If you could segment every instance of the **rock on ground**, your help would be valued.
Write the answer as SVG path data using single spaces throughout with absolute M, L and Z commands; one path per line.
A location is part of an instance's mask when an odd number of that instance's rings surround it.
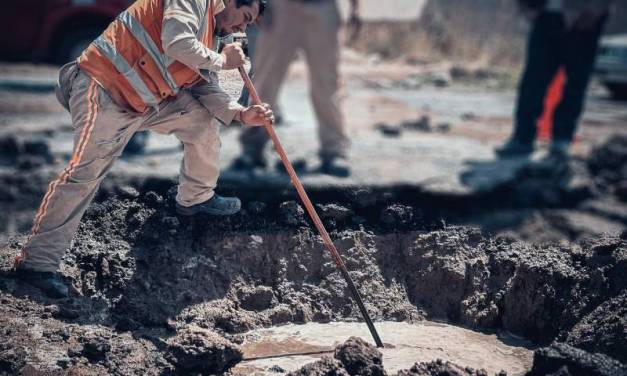
M 608 355 L 624 363 L 627 363 L 627 293 L 611 299 L 602 304 L 589 314 L 584 317 L 568 334 L 566 342 L 572 346 L 596 353 L 600 352 Z
M 469 367 L 462 367 L 454 363 L 438 359 L 434 361 L 426 363 L 416 363 L 411 369 L 399 371 L 397 375 L 400 376 L 488 376 L 488 373 L 484 370 L 475 370 Z
M 222 373 L 242 360 L 242 353 L 236 346 L 215 332 L 200 328 L 185 328 L 177 333 L 174 337 L 169 340 L 167 359 L 175 366 L 177 371 L 181 373 L 190 373 L 195 372 L 217 374 Z
M 335 359 L 328 357 L 323 357 L 321 360 L 308 364 L 296 371 L 291 372 L 286 375 L 288 376 L 352 376 L 343 368 L 342 363 Z
M 383 367 L 382 357 L 382 353 L 362 339 L 357 337 L 352 337 L 344 343 L 340 345 L 336 348 L 334 357 L 341 362 L 348 373 L 352 375 L 373 376 L 385 376 L 386 373 Z
M 549 347 L 538 349 L 534 354 L 534 361 L 532 370 L 526 376 L 540 376 L 555 373 L 561 375 L 584 376 L 610 376 L 623 375 L 627 374 L 627 366 L 607 356 L 600 354 L 591 354 L 563 343 L 554 343 Z

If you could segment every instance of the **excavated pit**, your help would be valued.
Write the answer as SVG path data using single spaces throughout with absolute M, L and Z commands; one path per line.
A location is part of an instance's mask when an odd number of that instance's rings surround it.
M 360 321 L 360 316 L 344 281 L 296 201 L 275 202 L 246 201 L 243 212 L 228 218 L 180 217 L 174 212 L 173 188 L 165 196 L 154 192 L 142 194 L 128 186 L 104 201 L 91 205 L 61 268 L 66 279 L 76 289 L 71 298 L 59 301 L 44 298 L 38 291 L 15 281 L 9 267 L 25 238 L 14 238 L 0 253 L 0 375 L 39 370 L 79 374 L 220 374 L 240 362 L 247 331 L 290 323 L 297 324 Z M 531 245 L 508 237 L 488 238 L 478 229 L 425 222 L 417 207 L 404 204 L 380 204 L 390 196 L 381 197 L 375 192 L 343 192 L 344 200 L 323 204 L 319 209 L 374 320 L 419 323 L 427 318 L 487 333 L 509 332 L 541 346 L 558 341 L 626 363 L 627 237 L 601 237 L 574 245 Z M 587 355 L 574 354 L 568 361 L 585 361 Z
M 318 325 L 317 332 L 344 333 L 362 320 L 345 283 L 290 188 L 221 184 L 221 194 L 236 194 L 245 202 L 242 212 L 229 218 L 181 217 L 174 212 L 174 182 L 166 179 L 114 177 L 105 181 L 96 200 L 86 213 L 71 249 L 63 259 L 62 274 L 75 290 L 67 300 L 51 300 L 15 279 L 10 266 L 26 238 L 10 234 L 27 233 L 31 218 L 54 168 L 47 168 L 43 156 L 38 163 L 24 163 L 22 172 L 0 168 L 0 210 L 11 215 L 0 216 L 0 245 L 0 282 L 0 375 L 25 374 L 242 374 L 250 354 L 251 339 L 264 330 L 279 334 L 291 325 Z M 587 222 L 574 226 L 568 214 L 594 215 L 624 224 L 627 137 L 617 137 L 595 150 L 587 161 L 576 160 L 562 170 L 539 165 L 523 169 L 518 179 L 493 191 L 468 197 L 427 194 L 416 187 L 393 187 L 308 189 L 371 314 L 380 326 L 411 325 L 413 329 L 446 324 L 455 334 L 441 352 L 420 351 L 421 342 L 403 338 L 400 342 L 417 347 L 421 356 L 397 364 L 388 360 L 388 371 L 404 375 L 483 375 L 478 363 L 464 364 L 471 355 L 454 337 L 475 330 L 477 347 L 496 336 L 499 346 L 513 346 L 530 375 L 559 374 L 605 375 L 624 374 L 627 350 L 627 232 L 601 236 L 588 231 Z M 335 355 L 293 371 L 293 375 L 376 375 L 380 371 L 357 371 L 335 350 Z M 14 150 L 47 156 L 44 148 L 29 147 L 16 141 Z M 354 357 L 372 359 L 373 350 L 358 344 Z M 325 350 L 347 339 L 345 335 L 328 339 Z M 257 372 L 286 373 L 278 363 Z M 484 366 L 494 374 L 500 363 L 495 357 Z M 319 348 L 322 337 L 303 344 Z M 395 349 L 384 349 L 384 363 Z M 518 368 L 506 367 L 510 374 L 521 374 Z M 264 349 L 277 345 L 271 336 Z M 504 340 L 520 337 L 521 343 Z

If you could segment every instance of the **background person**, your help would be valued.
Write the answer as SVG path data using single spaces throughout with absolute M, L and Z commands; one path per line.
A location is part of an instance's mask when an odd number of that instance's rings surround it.
M 499 157 L 526 157 L 533 152 L 537 129 L 536 124 L 543 111 L 547 89 L 561 66 L 566 70 L 567 81 L 564 88 L 562 100 L 555 112 L 553 120 L 553 136 L 549 154 L 558 157 L 566 157 L 574 136 L 579 118 L 583 110 L 586 92 L 594 67 L 599 41 L 610 10 L 611 0 L 518 0 L 520 5 L 533 21 L 528 41 L 526 63 L 519 87 L 515 118 L 515 127 L 510 140 L 496 151 Z

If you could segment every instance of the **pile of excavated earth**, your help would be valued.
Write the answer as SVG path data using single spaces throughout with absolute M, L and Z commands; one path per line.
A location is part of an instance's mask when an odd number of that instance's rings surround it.
M 298 202 L 267 194 L 245 200 L 242 212 L 229 218 L 179 217 L 174 210 L 174 188 L 146 192 L 129 186 L 115 186 L 88 209 L 71 248 L 62 261 L 61 273 L 74 290 L 68 299 L 51 300 L 29 286 L 16 281 L 10 268 L 26 237 L 13 237 L 0 250 L 0 375 L 25 374 L 121 375 L 142 374 L 224 374 L 241 361 L 244 332 L 280 324 L 362 320 L 345 283 Z M 626 375 L 627 369 L 627 232 L 570 242 L 533 244 L 508 236 L 491 236 L 473 227 L 448 225 L 425 215 L 421 208 L 398 199 L 399 194 L 365 189 L 347 189 L 329 196 L 334 200 L 316 200 L 323 219 L 365 301 L 373 319 L 416 323 L 428 318 L 482 331 L 507 331 L 530 340 L 538 346 L 529 375 Z M 354 337 L 335 349 L 335 353 L 292 373 L 296 375 L 386 375 L 380 352 Z M 612 197 L 617 203 L 624 199 L 626 142 L 616 139 L 598 151 L 587 163 L 595 195 Z M 401 375 L 485 375 L 484 371 L 437 359 L 397 373 Z

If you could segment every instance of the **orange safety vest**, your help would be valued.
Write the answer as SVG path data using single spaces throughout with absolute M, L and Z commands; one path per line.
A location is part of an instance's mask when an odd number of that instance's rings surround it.
M 105 89 L 115 101 L 143 114 L 149 107 L 155 107 L 165 99 L 176 96 L 181 88 L 189 87 L 202 78 L 197 72 L 165 55 L 161 40 L 161 35 L 164 11 L 163 0 L 138 0 L 128 9 L 122 13 L 108 27 L 83 53 L 78 60 L 79 67 Z M 201 23 L 197 37 L 209 49 L 213 48 L 214 17 L 213 2 L 208 0 L 206 13 Z

